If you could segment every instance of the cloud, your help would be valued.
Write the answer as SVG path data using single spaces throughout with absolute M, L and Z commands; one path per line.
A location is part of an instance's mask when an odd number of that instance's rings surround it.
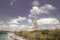
M 36 14 L 40 13 L 40 11 L 39 7 L 35 6 L 33 6 L 31 10 L 30 9 L 31 14 L 35 14 L 36 12 Z
M 14 29 L 17 30 L 18 31 L 19 29 L 19 31 L 23 30 L 21 31 L 27 30 L 31 30 L 32 26 L 26 25 L 20 25 L 19 27 L 15 27 L 12 29 L 16 28 Z
M 2 26 L 3 28 L 4 22 L 5 21 L 0 21 L 0 28 Z
M 27 19 L 26 17 L 17 16 L 19 17 L 15 18 L 9 20 L 5 22 L 4 21 L 0 21 L 0 29 L 13 31 L 16 30 L 22 30 L 31 29 L 32 27 L 32 26 L 28 24 L 32 22 L 32 20 L 31 19 Z M 22 25 L 22 23 L 23 23 L 23 24 Z
M 28 19 L 28 23 L 32 23 L 32 20 L 30 19 Z
M 47 14 L 51 11 L 56 9 L 57 8 L 50 4 L 45 4 L 44 6 L 40 7 L 40 13 L 47 13 Z
M 32 28 L 32 24 L 31 26 L 32 20 L 30 19 L 25 18 L 27 17 L 23 17 L 19 16 L 18 18 L 12 19 L 8 22 L 6 22 L 10 25 L 8 26 L 11 27 L 12 31 L 14 29 L 15 30 L 19 30 L 17 29 L 22 30 L 27 30 Z M 23 24 L 22 25 L 22 23 L 23 23 Z
M 7 30 L 8 26 L 2 19 L 0 22 L 0 30 Z
M 20 30 L 24 30 L 30 28 L 28 24 L 28 23 L 27 24 L 26 26 L 26 21 L 27 23 L 28 21 L 26 20 L 29 20 L 25 17 L 17 16 L 19 17 L 15 18 L 9 20 L 5 22 L 4 21 L 0 21 L 0 30 L 6 30 L 13 31 L 18 30 L 16 31 Z M 23 25 L 22 23 L 23 21 Z M 25 23 L 25 24 L 24 25 L 24 23 Z
M 45 24 L 59 24 L 59 20 L 55 18 L 41 18 L 43 19 L 38 19 L 37 21 L 38 25 Z
M 15 24 L 9 24 L 9 27 L 19 27 L 21 25 Z
M 9 25 L 9 27 L 18 27 L 22 24 L 20 22 L 26 21 L 27 19 L 28 18 L 19 16 L 18 18 L 12 19 L 8 22 L 7 22 Z
M 4 21 L 0 21 L 0 24 L 4 23 Z
M 4 21 L 2 19 L 0 22 L 0 27 L 5 27 L 6 25 Z
M 29 14 L 29 17 L 31 17 L 31 15 L 36 14 L 38 15 L 43 13 L 44 14 L 48 14 L 52 11 L 56 9 L 57 9 L 57 8 L 50 4 L 46 4 L 40 7 L 39 6 L 38 7 L 39 3 L 38 1 L 33 1 L 33 5 L 31 10 L 30 8 L 30 13 L 32 14 Z
M 20 30 L 19 31 L 23 30 L 21 31 L 25 30 L 29 30 L 33 27 L 32 26 L 26 25 L 22 24 L 24 25 L 19 25 L 9 26 L 12 28 L 9 28 L 15 31 L 16 31 Z M 15 27 L 14 28 L 14 26 L 15 26 Z M 16 26 L 17 26 L 17 27 L 16 28 Z
M 19 27 L 23 30 L 26 30 L 31 31 L 32 30 L 32 26 L 26 25 L 22 25 Z
M 32 5 L 37 6 L 39 5 L 39 2 L 36 0 L 37 1 L 33 1 Z
M 56 9 L 57 8 L 50 4 L 45 4 L 45 5 L 41 7 L 35 6 L 34 5 L 30 11 L 32 15 L 33 14 L 35 13 L 38 14 L 44 13 L 47 14 L 51 11 Z
M 19 16 L 18 18 L 12 19 L 7 23 L 12 23 L 19 24 L 19 21 L 26 21 L 27 19 L 28 18 L 24 17 Z
M 28 31 L 31 31 L 33 26 L 33 25 L 29 25 L 29 24 L 32 24 L 32 19 L 28 19 L 26 17 L 22 17 L 20 16 L 14 19 L 11 19 L 9 22 L 7 21 L 5 22 L 4 21 L 0 21 L 0 28 L 1 30 L 7 30 L 7 29 L 11 31 L 16 31 L 17 30 L 17 31 L 21 31 L 21 30 L 28 30 Z M 39 29 L 42 29 L 43 30 L 43 29 L 55 29 L 57 27 L 57 28 L 60 28 L 59 26 L 60 26 L 60 25 L 58 25 L 60 23 L 59 20 L 57 18 L 42 18 L 42 19 L 38 19 L 37 22 Z M 23 21 L 25 24 L 21 24 L 23 22 L 19 23 L 19 21 Z M 14 20 L 14 21 L 11 21 Z M 26 23 L 27 22 L 27 24 Z M 55 26 L 57 26 L 55 27 Z M 27 21 L 26 20 L 27 20 Z M 25 21 L 26 21 L 26 22 Z M 50 25 L 51 24 L 51 25 Z M 53 24 L 54 24 L 54 25 Z

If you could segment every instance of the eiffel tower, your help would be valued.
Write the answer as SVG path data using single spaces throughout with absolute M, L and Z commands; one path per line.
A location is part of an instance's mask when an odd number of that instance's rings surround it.
M 33 19 L 34 17 L 33 24 L 33 28 L 31 29 L 35 30 L 39 30 L 37 24 L 37 17 L 35 12 Z
M 35 30 L 39 30 L 37 24 L 37 15 L 36 10 L 34 10 L 33 19 L 33 28 L 31 29 Z M 38 0 L 36 0 L 33 2 L 33 6 L 38 6 L 39 4 Z M 37 4 L 36 5 L 36 3 L 37 3 Z

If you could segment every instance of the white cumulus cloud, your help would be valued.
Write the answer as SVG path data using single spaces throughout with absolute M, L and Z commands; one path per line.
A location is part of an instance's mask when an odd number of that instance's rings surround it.
M 38 25 L 45 24 L 59 24 L 59 20 L 55 18 L 41 18 L 43 19 L 38 19 L 37 21 Z
M 28 23 L 32 23 L 32 20 L 30 19 L 28 19 Z
M 4 23 L 4 21 L 0 21 L 0 24 Z
M 13 19 L 11 19 L 9 23 L 14 23 L 19 24 L 18 21 L 24 21 L 28 19 L 25 17 L 18 16 L 20 17 Z
M 19 16 L 18 18 L 12 19 L 8 22 L 7 22 L 9 25 L 9 27 L 19 27 L 21 23 L 18 22 L 26 21 L 27 19 L 28 18 Z
M 50 4 L 45 4 L 44 6 L 40 7 L 40 13 L 49 13 L 51 11 L 56 9 L 57 8 Z
M 36 6 L 40 5 L 39 4 L 38 0 L 34 1 L 33 1 L 32 5 Z
M 39 3 L 38 1 L 33 1 L 33 5 L 31 10 L 30 8 L 30 13 L 32 14 L 29 14 L 29 17 L 31 17 L 31 15 L 35 14 L 39 15 L 37 14 L 45 13 L 43 14 L 48 14 L 53 10 L 58 9 L 56 7 L 50 4 L 46 4 L 40 7 L 39 6 L 38 7 Z
M 43 13 L 47 14 L 51 11 L 56 9 L 57 8 L 50 4 L 44 4 L 46 5 L 41 6 L 43 7 L 33 6 L 31 10 L 30 9 L 31 14 L 35 14 L 33 13 L 39 14 Z

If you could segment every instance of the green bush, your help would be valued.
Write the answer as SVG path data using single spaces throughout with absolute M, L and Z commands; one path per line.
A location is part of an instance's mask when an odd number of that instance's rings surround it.
M 34 31 L 26 31 L 16 32 L 16 35 L 21 36 L 25 38 L 28 38 L 30 40 L 37 40 L 35 39 L 40 40 L 38 39 L 43 40 L 60 40 L 60 30 L 36 30 Z

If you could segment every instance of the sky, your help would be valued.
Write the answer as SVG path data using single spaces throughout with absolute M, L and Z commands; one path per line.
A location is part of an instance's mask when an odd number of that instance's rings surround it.
M 32 19 L 33 21 L 33 14 L 36 13 L 37 17 L 37 23 L 38 25 L 45 24 L 59 24 L 60 22 L 60 7 L 59 3 L 60 5 L 60 0 L 0 0 L 0 30 L 2 28 L 3 29 L 7 27 L 9 28 L 10 27 L 14 27 L 15 28 L 16 27 L 21 28 L 19 29 L 26 28 L 31 28 L 30 25 L 31 27 L 33 23 Z M 21 27 L 19 27 L 19 26 L 20 26 Z M 24 26 L 25 26 L 26 27 L 24 27 Z M 28 26 L 30 27 L 27 27 Z M 44 26 L 44 28 L 45 28 L 45 27 Z

